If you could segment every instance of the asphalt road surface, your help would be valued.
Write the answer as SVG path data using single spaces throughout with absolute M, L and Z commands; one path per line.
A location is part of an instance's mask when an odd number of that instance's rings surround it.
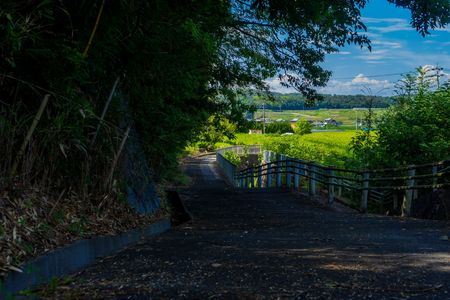
M 181 192 L 181 197 L 194 219 L 155 238 L 149 239 L 102 261 L 75 275 L 71 283 L 57 288 L 48 298 L 73 299 L 450 299 L 450 242 L 442 238 L 450 233 L 449 223 L 443 222 L 337 212 L 309 200 L 303 196 L 284 192 L 236 191 L 226 186 L 216 169 L 213 155 L 187 161 L 186 171 L 194 180 L 194 186 Z

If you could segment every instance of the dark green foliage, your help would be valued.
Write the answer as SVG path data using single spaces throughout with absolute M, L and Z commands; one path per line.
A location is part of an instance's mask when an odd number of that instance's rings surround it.
M 146 156 L 158 177 L 164 177 L 166 171 L 176 164 L 177 157 L 188 141 L 197 139 L 211 115 L 225 118 L 235 125 L 248 107 L 241 101 L 249 87 L 256 93 L 265 94 L 269 88 L 263 79 L 278 75 L 284 84 L 296 87 L 309 100 L 317 99 L 314 88 L 325 84 L 331 73 L 319 66 L 327 54 L 348 43 L 371 47 L 359 13 L 367 1 L 312 1 L 265 1 L 161 0 L 111 1 L 31 0 L 27 1 L 3 0 L 0 4 L 0 144 L 0 176 L 5 178 L 44 94 L 51 93 L 52 97 L 22 160 L 19 173 L 31 182 L 61 189 L 71 187 L 85 195 L 102 188 L 103 179 L 109 171 L 126 127 L 123 109 L 127 103 Z M 425 1 L 390 1 L 413 11 L 413 26 L 421 32 L 448 23 L 448 2 L 443 0 Z M 93 144 L 92 138 L 113 83 L 117 77 L 121 78 L 119 90 Z M 95 29 L 91 45 L 87 44 Z
M 316 109 L 326 108 L 329 109 L 346 109 L 360 107 L 368 108 L 371 100 L 372 102 L 372 108 L 385 108 L 393 103 L 393 99 L 390 97 L 373 96 L 361 95 L 321 95 L 322 100 L 311 104 L 306 101 L 304 96 L 298 93 L 282 94 L 274 93 L 275 102 L 270 102 L 266 100 L 257 99 L 256 97 L 249 97 L 248 102 L 257 104 L 263 101 L 267 109 L 276 110 L 293 110 Z
M 288 122 L 271 122 L 273 123 L 266 124 L 265 132 L 268 133 L 274 133 L 279 134 L 293 132 L 293 130 L 290 123 Z
M 198 138 L 199 144 L 197 145 L 201 148 L 211 151 L 215 149 L 215 144 L 224 141 L 225 137 L 230 139 L 233 138 L 236 131 L 236 125 L 232 123 L 226 119 L 221 119 L 218 117 L 210 117 L 207 124 L 206 124 Z
M 264 126 L 263 122 L 259 122 L 252 121 L 250 124 L 249 129 L 252 129 L 259 130 L 263 131 L 263 127 L 264 127 L 264 131 L 269 134 L 274 133 L 272 134 L 292 133 L 293 131 L 290 122 L 284 122 L 286 121 L 280 122 L 276 122 L 266 123 Z

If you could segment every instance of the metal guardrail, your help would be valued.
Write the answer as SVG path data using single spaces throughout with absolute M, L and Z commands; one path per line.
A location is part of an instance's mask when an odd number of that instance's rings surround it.
M 219 149 L 216 152 L 216 160 L 219 166 L 222 170 L 228 182 L 229 183 L 237 188 L 236 174 L 237 166 L 235 165 L 224 157 L 224 153 L 231 152 L 235 153 L 239 155 L 250 154 L 257 154 L 261 153 L 261 145 L 251 145 L 247 146 L 233 146 L 225 148 Z
M 420 165 L 411 165 L 399 168 L 368 170 L 354 170 L 322 165 L 314 162 L 297 159 L 265 150 L 261 150 L 261 146 L 254 145 L 250 146 L 234 146 L 217 150 L 217 161 L 231 183 L 237 188 L 265 188 L 282 187 L 306 191 L 312 196 L 320 192 L 326 193 L 330 204 L 336 199 L 344 201 L 351 199 L 360 199 L 359 207 L 361 211 L 367 211 L 369 203 L 381 204 L 388 198 L 396 204 L 402 202 L 404 211 L 409 215 L 413 200 L 418 199 L 418 190 L 435 190 L 443 187 L 450 186 L 450 160 Z M 229 150 L 239 154 L 247 153 L 256 154 L 263 152 L 263 163 L 257 166 L 237 171 L 237 168 L 222 155 Z M 398 190 L 404 193 L 402 201 L 398 199 Z
M 222 155 L 226 152 L 233 152 L 240 155 L 246 154 L 258 154 L 262 152 L 262 146 L 260 145 L 235 145 L 237 146 L 232 146 L 220 149 L 219 149 L 215 152 Z

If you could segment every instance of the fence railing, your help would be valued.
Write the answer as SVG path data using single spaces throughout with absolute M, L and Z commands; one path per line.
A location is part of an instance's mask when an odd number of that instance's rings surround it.
M 233 186 L 237 187 L 235 178 L 236 176 L 237 166 L 235 165 L 224 157 L 224 153 L 231 152 L 235 153 L 239 155 L 252 154 L 259 154 L 262 150 L 261 145 L 250 145 L 246 146 L 233 146 L 225 148 L 219 149 L 216 152 L 216 160 L 219 166 L 223 172 L 228 182 Z
M 306 192 L 313 196 L 320 193 L 326 196 L 330 205 L 335 199 L 354 205 L 358 202 L 360 211 L 367 211 L 369 205 L 382 205 L 388 202 L 395 209 L 400 209 L 400 204 L 404 213 L 409 215 L 413 201 L 419 197 L 419 191 L 425 191 L 430 192 L 450 185 L 450 160 L 422 165 L 412 165 L 398 168 L 369 170 L 354 170 L 322 165 L 311 161 L 307 161 L 290 157 L 265 150 L 262 151 L 260 146 L 234 146 L 217 150 L 217 160 L 230 183 L 236 187 L 248 189 L 253 188 L 267 188 L 282 187 Z M 229 151 L 241 154 L 246 152 L 252 154 L 263 153 L 263 161 L 260 165 L 240 170 L 225 158 L 223 154 Z

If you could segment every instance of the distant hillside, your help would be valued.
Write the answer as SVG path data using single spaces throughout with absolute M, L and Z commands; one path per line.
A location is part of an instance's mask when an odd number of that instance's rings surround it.
M 370 104 L 370 100 L 372 100 L 372 107 L 377 108 L 385 108 L 392 104 L 393 100 L 391 97 L 372 96 L 362 95 L 321 95 L 325 98 L 311 107 L 305 106 L 305 99 L 301 94 L 297 93 L 284 94 L 274 93 L 277 102 L 264 102 L 267 109 L 297 110 L 302 109 L 334 108 L 340 108 L 344 109 L 348 108 L 361 107 L 367 108 Z M 261 99 L 256 99 L 256 96 L 253 101 L 258 104 L 262 104 Z

